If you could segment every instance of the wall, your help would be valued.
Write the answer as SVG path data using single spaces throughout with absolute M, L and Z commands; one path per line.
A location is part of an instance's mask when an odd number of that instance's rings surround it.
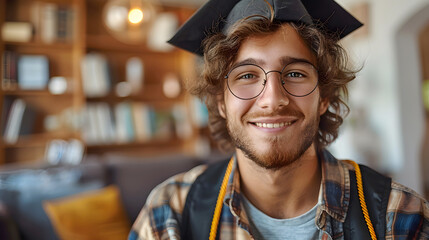
M 343 42 L 350 51 L 355 62 L 364 67 L 351 87 L 350 100 L 351 108 L 356 107 L 359 112 L 351 112 L 351 122 L 345 123 L 350 129 L 342 128 L 342 135 L 337 144 L 332 147 L 339 157 L 347 158 L 357 157 L 359 161 L 364 162 L 392 175 L 394 179 L 414 189 L 418 192 L 423 192 L 420 158 L 424 128 L 423 102 L 421 96 L 421 70 L 418 43 L 418 33 L 429 20 L 429 0 L 412 0 L 405 2 L 401 0 L 368 0 L 369 8 L 369 33 L 367 37 L 361 38 L 351 36 Z M 361 107 L 367 116 L 366 122 L 369 127 L 371 134 L 367 134 L 366 143 L 379 153 L 379 161 L 370 159 L 366 156 L 359 155 L 355 142 L 356 133 L 353 129 L 356 125 L 357 115 L 362 116 L 360 112 Z M 361 0 L 343 0 L 338 2 L 348 9 L 357 4 Z

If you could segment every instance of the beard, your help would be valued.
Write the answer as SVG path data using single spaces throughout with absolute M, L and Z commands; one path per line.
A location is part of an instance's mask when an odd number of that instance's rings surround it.
M 245 130 L 232 120 L 227 119 L 227 129 L 234 145 L 243 152 L 245 156 L 261 167 L 270 170 L 277 170 L 295 163 L 309 148 L 313 143 L 318 132 L 320 117 L 317 110 L 316 114 L 310 116 L 309 120 L 303 127 L 299 134 L 300 136 L 296 142 L 291 142 L 285 139 L 281 136 L 276 136 L 265 139 L 268 141 L 269 149 L 262 153 L 257 151 L 252 144 L 251 137 L 245 131 Z M 288 115 L 303 116 L 303 114 L 299 112 L 289 112 Z M 277 114 L 269 114 L 275 116 Z

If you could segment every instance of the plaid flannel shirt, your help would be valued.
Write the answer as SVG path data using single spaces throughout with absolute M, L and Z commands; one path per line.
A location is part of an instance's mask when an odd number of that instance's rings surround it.
M 196 178 L 207 168 L 203 165 L 181 174 L 171 177 L 153 190 L 133 226 L 129 235 L 129 240 L 149 240 L 180 239 L 180 230 L 181 216 L 190 187 Z M 322 169 L 322 182 L 315 222 L 317 227 L 321 232 L 321 239 L 344 239 L 342 224 L 344 222 L 349 204 L 349 199 L 346 195 L 346 190 L 350 188 L 349 170 L 354 170 L 353 166 L 345 162 L 336 160 L 329 152 L 325 151 L 320 157 Z M 386 216 L 386 239 L 429 239 L 429 203 L 412 190 L 392 181 L 391 190 Z M 250 230 L 249 220 L 242 206 L 240 188 L 240 177 L 238 169 L 234 167 L 230 175 L 219 225 L 219 239 L 239 240 L 244 239 L 253 239 Z

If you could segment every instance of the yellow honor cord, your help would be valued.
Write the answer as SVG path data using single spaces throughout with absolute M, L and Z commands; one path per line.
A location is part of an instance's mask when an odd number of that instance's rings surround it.
M 233 159 L 231 159 L 228 164 L 226 172 L 223 179 L 217 200 L 215 210 L 212 221 L 210 233 L 209 240 L 215 240 L 221 212 L 224 198 L 226 193 L 226 189 L 229 177 L 232 171 Z M 372 240 L 377 240 L 374 228 L 370 219 L 369 214 L 365 200 L 363 189 L 363 185 L 361 173 L 359 165 L 355 162 L 350 160 L 345 160 L 354 166 L 356 175 L 357 187 L 359 199 L 364 218 L 369 230 Z
M 228 164 L 227 169 L 224 176 L 219 193 L 216 204 L 216 206 L 211 225 L 210 233 L 209 238 L 211 240 L 215 240 L 216 238 L 217 230 L 219 222 L 221 212 L 223 204 L 223 200 L 225 196 L 228 182 L 230 174 L 231 174 L 233 162 L 234 162 L 232 157 Z
M 376 240 L 377 239 L 374 228 L 370 219 L 369 214 L 365 200 L 363 189 L 363 185 L 361 173 L 359 165 L 355 162 L 350 160 L 345 161 L 353 165 L 355 169 L 357 183 L 357 187 L 359 199 L 363 214 L 369 230 L 371 237 L 372 240 Z

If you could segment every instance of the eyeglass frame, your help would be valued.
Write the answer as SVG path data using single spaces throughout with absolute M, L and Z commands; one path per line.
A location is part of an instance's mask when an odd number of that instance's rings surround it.
M 282 76 L 283 71 L 287 66 L 291 64 L 297 62 L 293 62 L 289 63 L 284 66 L 283 67 L 281 71 L 275 70 L 271 70 L 267 72 L 260 66 L 256 64 L 252 63 L 247 63 L 238 65 L 233 67 L 224 77 L 224 79 L 226 79 L 228 89 L 231 93 L 234 96 L 239 99 L 244 100 L 251 100 L 258 97 L 264 90 L 267 82 L 268 74 L 269 73 L 276 72 L 280 74 L 280 76 Z M 263 87 L 259 93 L 255 96 L 250 98 L 243 98 L 236 95 L 230 88 L 228 78 L 232 71 L 237 68 L 243 66 L 249 66 L 247 65 L 252 65 L 257 67 L 261 69 L 264 73 L 265 74 L 265 78 L 262 84 L 264 86 Z M 285 82 L 282 77 L 281 78 L 282 88 L 290 95 L 296 97 L 305 97 L 313 93 L 319 85 L 319 79 L 317 79 L 315 87 L 308 93 L 303 95 L 296 95 L 291 93 L 284 87 L 285 83 Z M 318 69 L 312 64 L 308 62 L 304 62 L 307 64 L 311 65 L 316 71 L 318 74 Z

